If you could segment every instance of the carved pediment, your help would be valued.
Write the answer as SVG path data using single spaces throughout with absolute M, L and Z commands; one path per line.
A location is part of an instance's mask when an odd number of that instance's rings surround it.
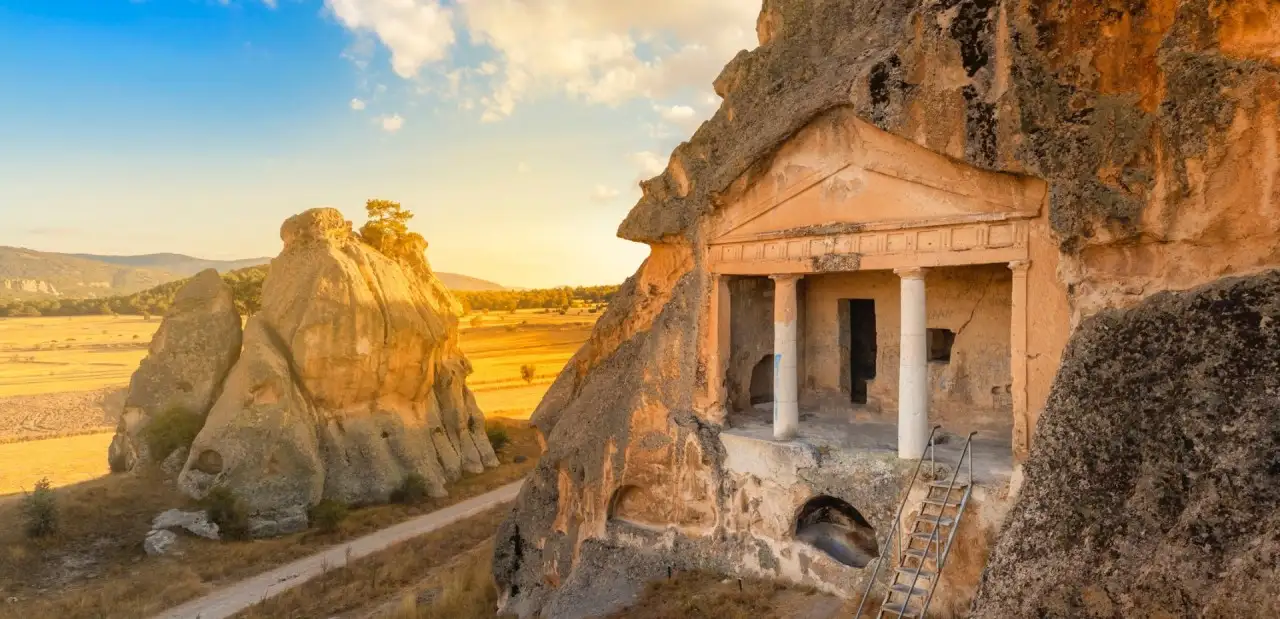
M 711 216 L 711 240 L 716 243 L 783 237 L 800 237 L 890 226 L 894 227 L 929 226 L 971 220 L 1030 218 L 1039 214 L 1047 190 L 1043 180 L 986 171 L 949 158 L 881 130 L 847 113 L 840 113 L 834 122 L 812 123 L 781 148 L 767 172 L 759 177 L 733 202 Z

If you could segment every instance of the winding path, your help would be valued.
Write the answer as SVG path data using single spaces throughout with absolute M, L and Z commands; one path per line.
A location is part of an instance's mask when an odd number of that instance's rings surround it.
M 515 501 L 523 481 L 504 486 L 498 489 L 333 547 L 223 588 L 155 616 L 153 619 L 225 619 L 267 599 L 300 585 L 335 568 L 345 567 L 348 561 L 358 559 L 466 519 L 502 504 Z

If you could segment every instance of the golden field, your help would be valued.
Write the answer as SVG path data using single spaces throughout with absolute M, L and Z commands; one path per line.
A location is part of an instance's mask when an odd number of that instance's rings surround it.
M 103 398 L 80 392 L 126 387 L 131 374 L 146 353 L 146 347 L 161 321 L 131 316 L 112 317 L 0 318 L 0 497 L 18 492 L 45 476 L 57 487 L 107 475 L 106 453 L 114 423 L 96 402 Z M 565 315 L 528 311 L 483 315 L 474 328 L 471 315 L 462 319 L 461 344 L 475 368 L 469 382 L 482 409 L 491 417 L 527 419 L 559 371 L 587 338 L 597 315 L 574 309 Z M 530 383 L 522 380 L 520 368 L 527 363 L 536 366 L 536 378 Z M 66 434 L 78 435 L 16 442 L 20 438 L 52 437 Z

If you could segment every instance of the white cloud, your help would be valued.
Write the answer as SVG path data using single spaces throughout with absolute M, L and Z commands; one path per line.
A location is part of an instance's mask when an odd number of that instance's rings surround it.
M 667 106 L 655 105 L 654 108 L 659 114 L 662 120 L 675 124 L 684 124 L 689 122 L 694 119 L 696 111 L 691 107 L 681 105 Z
M 403 126 L 405 121 L 400 115 L 396 114 L 389 116 L 382 116 L 377 119 L 382 129 L 387 132 L 392 133 L 399 131 Z
M 425 66 L 444 60 L 462 31 L 474 45 L 490 48 L 493 57 L 468 70 L 466 77 L 483 83 L 483 93 L 475 96 L 487 123 L 506 118 L 522 102 L 552 94 L 563 94 L 590 103 L 614 105 L 637 98 L 670 98 L 692 87 L 704 92 L 722 68 L 739 50 L 756 46 L 754 27 L 760 4 L 742 0 L 457 0 L 446 7 L 443 0 L 325 0 L 340 24 L 359 34 L 372 33 L 390 51 L 395 72 L 405 78 L 415 77 Z M 684 106 L 670 106 L 667 113 L 685 114 Z
M 361 111 L 366 109 L 366 102 L 358 98 L 353 98 L 350 102 L 350 108 L 355 111 Z
M 262 0 L 264 5 L 273 10 L 278 8 L 278 0 Z
M 452 22 L 452 12 L 437 0 L 325 0 L 325 5 L 342 26 L 358 33 L 372 33 L 390 50 L 392 67 L 396 74 L 406 79 L 415 76 L 424 65 L 443 60 L 456 40 Z
M 614 188 L 603 185 L 597 185 L 594 189 L 591 195 L 592 200 L 599 202 L 606 202 L 614 199 L 620 196 L 621 192 Z
M 660 155 L 650 151 L 643 151 L 634 153 L 630 157 L 631 161 L 638 167 L 643 179 L 648 179 L 663 173 L 666 169 L 668 160 Z
M 527 174 L 532 171 L 530 165 L 526 162 L 518 162 L 517 169 L 518 174 Z

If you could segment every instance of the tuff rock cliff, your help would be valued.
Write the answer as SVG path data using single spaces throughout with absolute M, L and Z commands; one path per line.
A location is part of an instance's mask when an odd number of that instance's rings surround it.
M 1280 54 L 1280 5 L 1266 0 L 1170 0 L 1063 2 L 1052 0 L 765 0 L 758 24 L 759 48 L 735 56 L 714 84 L 724 102 L 715 115 L 674 151 L 665 173 L 642 184 L 643 196 L 620 227 L 619 236 L 651 245 L 652 253 L 615 299 L 588 341 L 560 375 L 533 416 L 548 448 L 501 531 L 495 551 L 495 572 L 505 609 L 522 615 L 557 612 L 601 567 L 625 564 L 628 553 L 609 544 L 608 506 L 625 482 L 643 487 L 648 518 L 673 529 L 671 548 L 710 547 L 722 536 L 731 513 L 717 425 L 696 398 L 709 380 L 695 353 L 712 289 L 705 259 L 705 216 L 737 199 L 768 170 L 771 157 L 790 136 L 840 107 L 894 134 L 978 167 L 1037 176 L 1049 182 L 1050 221 L 1062 255 L 1059 274 L 1077 320 L 1105 308 L 1129 306 L 1158 291 L 1182 289 L 1280 264 Z M 687 562 L 708 564 L 705 557 L 681 551 Z
M 136 463 L 162 460 L 170 454 L 151 454 L 141 434 L 154 418 L 164 414 L 190 416 L 197 427 L 202 423 L 221 390 L 224 378 L 239 356 L 242 342 L 241 319 L 234 305 L 232 291 L 215 270 L 209 269 L 196 275 L 176 293 L 173 305 L 151 341 L 148 353 L 132 377 L 118 429 L 109 448 L 108 459 L 112 471 L 132 470 Z M 169 419 L 166 423 L 184 423 Z
M 289 532 L 307 526 L 307 508 L 326 498 L 353 504 L 385 502 L 411 473 L 423 476 L 433 496 L 446 496 L 448 483 L 499 464 L 486 436 L 484 419 L 464 381 L 472 368 L 458 346 L 457 320 L 462 308 L 431 271 L 425 259 L 423 245 L 408 248 L 400 259 L 389 258 L 362 241 L 336 209 L 314 209 L 288 219 L 281 228 L 284 250 L 272 263 L 262 289 L 261 310 L 248 319 L 242 338 L 229 292 L 216 274 L 201 274 L 181 292 L 178 305 L 161 326 L 150 358 L 135 375 L 130 402 L 183 401 L 206 418 L 179 476 L 179 487 L 197 499 L 219 485 L 230 489 L 251 512 L 250 534 L 263 536 Z M 204 338 L 212 315 L 233 334 Z M 208 353 L 204 365 L 162 364 Z M 183 302 L 184 296 L 204 299 L 203 305 Z M 209 353 L 212 341 L 221 356 Z
M 1128 310 L 1107 310 L 1083 322 L 1066 353 L 1026 468 L 1026 482 L 988 564 L 972 616 L 996 618 L 1049 617 L 1280 617 L 1280 405 L 1280 271 L 1257 276 L 1226 280 L 1184 293 L 1163 292 Z

